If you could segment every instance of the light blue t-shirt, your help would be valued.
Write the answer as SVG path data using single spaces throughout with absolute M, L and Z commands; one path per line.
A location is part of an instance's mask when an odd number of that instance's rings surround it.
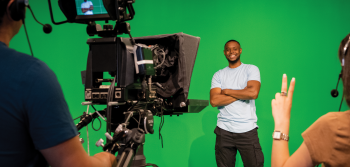
M 88 2 L 84 2 L 81 4 L 81 8 L 91 8 L 89 7 L 94 5 L 93 4 L 91 1 L 86 1 Z M 88 10 L 88 11 L 83 14 L 85 15 L 93 15 L 93 11 L 92 10 Z
M 238 100 L 230 104 L 223 106 L 218 107 L 219 111 L 217 125 L 220 128 L 230 132 L 237 133 L 243 133 L 251 130 L 257 127 L 257 118 L 256 114 L 255 99 L 251 100 Z M 242 63 L 239 67 L 235 68 L 231 68 L 227 67 L 215 73 L 213 77 L 211 85 L 211 89 L 216 88 L 227 89 L 238 90 L 242 90 L 247 86 L 247 82 L 251 80 L 255 80 L 260 82 L 260 73 L 258 67 L 251 65 Z

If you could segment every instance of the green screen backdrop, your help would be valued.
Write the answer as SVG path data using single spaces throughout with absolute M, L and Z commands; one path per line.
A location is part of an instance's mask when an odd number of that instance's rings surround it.
M 291 154 L 298 148 L 303 141 L 301 133 L 321 116 L 331 111 L 337 111 L 340 105 L 341 95 L 336 98 L 331 97 L 330 91 L 335 88 L 341 68 L 337 55 L 338 48 L 341 40 L 349 33 L 350 27 L 348 12 L 350 1 L 336 0 L 307 1 L 303 0 L 288 1 L 272 0 L 265 1 L 259 0 L 224 0 L 220 1 L 186 0 L 169 1 L 159 0 L 138 0 L 134 5 L 136 13 L 135 18 L 129 21 L 133 37 L 167 34 L 182 32 L 201 38 L 197 57 L 192 75 L 189 98 L 208 100 L 213 73 L 229 65 L 223 54 L 224 43 L 232 38 L 239 41 L 243 50 L 241 57 L 243 63 L 256 65 L 261 71 L 261 89 L 256 104 L 256 112 L 258 117 L 259 137 L 265 159 L 265 166 L 271 166 L 272 133 L 274 129 L 274 124 L 271 112 L 271 101 L 274 97 L 275 93 L 280 91 L 282 75 L 286 73 L 290 82 L 291 77 L 296 77 L 296 84 L 291 115 L 291 122 L 289 148 Z M 154 163 L 161 167 L 191 167 L 216 166 L 214 149 L 215 141 L 214 129 L 216 125 L 218 110 L 208 105 L 202 112 L 195 114 L 187 114 L 179 116 L 165 116 L 165 121 L 162 131 L 164 142 L 164 148 L 161 147 L 158 129 L 161 118 L 155 117 L 155 133 L 146 135 L 145 152 L 147 163 Z M 55 72 L 61 85 L 72 116 L 74 119 L 87 110 L 81 104 L 84 100 L 84 89 L 81 79 L 80 71 L 85 70 L 88 52 L 86 25 L 80 24 L 73 24 L 53 25 L 53 30 L 51 34 L 44 34 L 41 25 L 37 24 L 27 10 L 26 23 L 33 51 L 35 56 L 46 63 Z M 30 1 L 31 6 L 38 20 L 44 23 L 51 23 L 47 1 Z M 10 43 L 10 47 L 24 53 L 30 54 L 23 27 Z M 96 133 L 89 124 L 90 154 L 93 155 L 103 150 L 93 145 L 100 138 L 105 139 L 104 133 L 107 125 L 103 124 L 101 130 Z M 62 21 L 66 19 L 55 1 L 53 8 L 56 21 Z M 243 167 L 242 161 L 237 157 L 236 167 Z M 81 129 L 82 137 L 87 141 L 85 129 Z M 347 110 L 347 106 L 343 102 L 342 111 Z M 94 125 L 97 129 L 99 125 L 97 120 Z M 338 90 L 343 91 L 341 82 Z M 88 149 L 86 141 L 83 148 Z M 104 105 L 97 108 L 102 110 Z

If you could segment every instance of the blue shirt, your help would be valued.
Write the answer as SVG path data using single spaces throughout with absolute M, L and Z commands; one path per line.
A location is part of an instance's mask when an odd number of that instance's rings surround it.
M 81 8 L 91 8 L 89 7 L 94 5 L 93 4 L 91 1 L 86 1 L 88 2 L 84 2 L 81 4 Z M 89 10 L 85 12 L 84 15 L 93 15 L 93 11 L 91 10 Z
M 1 135 L 0 140 L 0 167 L 10 167 L 49 166 L 39 150 L 50 148 L 76 136 L 78 133 L 69 111 L 60 86 L 55 75 L 44 62 L 25 54 L 16 51 L 7 47 L 4 43 L 0 42 L 0 128 Z
M 257 118 L 256 114 L 255 99 L 251 100 L 238 100 L 227 105 L 218 107 L 219 111 L 217 125 L 220 128 L 230 132 L 237 133 L 243 133 L 251 130 L 257 127 Z M 242 90 L 247 86 L 247 82 L 251 80 L 255 80 L 260 82 L 260 73 L 258 67 L 251 65 L 242 63 L 239 67 L 235 68 L 231 68 L 227 67 L 215 73 L 213 77 L 211 85 L 211 89 L 216 88 L 227 89 L 238 90 Z

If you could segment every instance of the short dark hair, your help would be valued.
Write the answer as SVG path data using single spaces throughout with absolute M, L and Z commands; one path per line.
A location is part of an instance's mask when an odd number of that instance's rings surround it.
M 350 34 L 348 34 L 341 42 L 338 51 L 338 56 L 341 63 L 344 55 L 344 67 L 342 67 L 342 71 L 343 89 L 343 93 L 348 106 L 350 107 L 350 46 L 348 49 L 345 55 L 344 54 L 344 48 L 349 39 Z
M 6 12 L 8 4 L 10 0 L 0 0 L 0 26 L 2 24 L 2 20 Z
M 236 40 L 230 40 L 226 42 L 224 46 L 225 47 L 227 43 L 232 42 L 236 42 L 240 45 L 238 46 L 241 46 L 239 42 Z

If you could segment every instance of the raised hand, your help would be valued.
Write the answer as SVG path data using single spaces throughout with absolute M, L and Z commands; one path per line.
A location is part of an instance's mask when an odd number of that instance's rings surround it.
M 287 92 L 287 78 L 286 74 L 283 74 L 282 82 L 282 86 L 281 93 L 276 93 L 275 97 L 276 98 L 272 100 L 272 114 L 274 118 L 275 124 L 275 130 L 282 130 L 286 132 L 284 133 L 288 133 L 289 129 L 290 113 L 292 105 L 292 100 L 295 84 L 295 78 L 292 78 L 289 88 L 288 93 Z

